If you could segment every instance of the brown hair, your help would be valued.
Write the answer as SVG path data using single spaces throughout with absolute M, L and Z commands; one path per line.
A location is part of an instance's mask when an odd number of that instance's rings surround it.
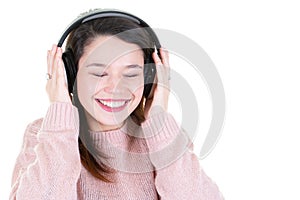
M 78 69 L 78 64 L 79 60 L 83 54 L 86 46 L 87 46 L 93 42 L 95 38 L 105 35 L 113 35 L 126 42 L 136 44 L 142 48 L 144 55 L 144 61 L 154 52 L 154 48 L 144 48 L 147 47 L 154 47 L 154 42 L 149 38 L 151 38 L 149 34 L 137 24 L 127 19 L 116 17 L 109 17 L 92 20 L 81 25 L 70 33 L 67 41 L 66 48 L 72 51 L 74 56 L 74 61 L 76 69 Z M 103 164 L 100 160 L 105 159 L 105 155 L 101 155 L 101 152 L 96 152 L 92 142 L 87 136 L 88 127 L 86 121 L 84 109 L 79 100 L 77 94 L 76 81 L 74 85 L 73 98 L 74 105 L 78 108 L 80 119 L 80 126 L 78 143 L 81 161 L 82 165 L 95 177 L 106 182 L 112 181 L 106 176 L 114 171 Z M 144 101 L 147 100 L 143 97 L 135 110 L 130 115 L 135 122 L 139 125 L 145 120 L 144 113 Z M 98 155 L 96 156 L 102 159 L 96 159 L 93 155 Z M 125 32 L 127 34 L 118 34 Z M 127 31 L 129 30 L 135 30 L 133 31 Z

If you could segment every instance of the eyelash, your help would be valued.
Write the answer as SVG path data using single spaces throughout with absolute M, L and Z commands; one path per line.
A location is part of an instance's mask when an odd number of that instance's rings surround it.
M 129 75 L 123 75 L 126 77 L 130 78 L 137 77 L 139 75 L 137 74 L 131 74 Z
M 108 75 L 106 74 L 96 74 L 92 73 L 93 76 L 94 74 L 94 76 L 102 78 L 103 77 Z M 137 74 L 131 74 L 129 75 L 124 75 L 125 77 L 130 78 L 136 77 L 139 75 Z
M 97 77 L 103 77 L 107 75 L 108 74 L 91 74 Z

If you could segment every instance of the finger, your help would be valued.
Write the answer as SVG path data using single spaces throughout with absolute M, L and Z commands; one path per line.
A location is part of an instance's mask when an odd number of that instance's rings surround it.
M 161 60 L 157 54 L 157 53 L 154 52 L 152 56 L 154 61 L 156 65 L 163 65 Z
M 167 50 L 168 49 L 166 49 L 162 47 L 162 48 L 159 49 L 161 57 L 161 60 L 164 66 L 169 67 L 169 54 Z
M 67 81 L 65 75 L 65 71 L 64 64 L 61 58 L 62 53 L 60 48 L 60 57 L 59 55 L 60 59 L 58 60 L 57 73 L 57 82 L 58 80 L 60 84 L 64 84 L 64 86 L 67 86 Z
M 62 66 L 61 68 L 62 64 L 62 52 L 61 48 L 57 48 L 56 54 L 55 57 L 55 64 L 53 70 L 54 70 L 53 73 L 55 75 L 55 79 L 57 82 L 58 84 L 61 80 L 60 81 L 61 77 L 62 75 L 63 77 L 63 73 L 61 73 L 62 69 L 61 70 Z
M 168 82 L 169 78 L 167 77 L 169 77 L 168 68 L 164 66 L 159 57 L 156 53 L 153 53 L 153 58 L 156 65 L 156 71 L 157 83 L 164 83 L 164 84 Z
M 50 52 L 49 58 L 49 62 L 48 66 L 49 64 L 49 69 L 48 73 L 52 75 L 53 71 L 54 72 L 53 70 L 55 62 L 55 57 L 57 49 L 57 47 L 54 43 L 52 46 L 52 48 Z
M 51 69 L 50 64 L 50 50 L 47 50 L 47 73 L 51 74 L 49 73 L 51 72 L 50 69 Z
M 56 77 L 57 77 L 56 79 L 58 84 L 61 85 L 63 82 L 64 84 L 63 68 L 61 60 L 58 60 L 57 69 Z

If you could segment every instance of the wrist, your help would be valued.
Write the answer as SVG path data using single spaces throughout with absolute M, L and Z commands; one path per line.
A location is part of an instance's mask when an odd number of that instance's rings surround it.
M 158 112 L 156 113 L 151 115 L 142 125 L 143 131 L 143 135 L 146 141 L 149 148 L 150 152 L 153 152 L 158 151 L 164 148 L 174 141 L 174 139 L 175 139 L 181 135 L 184 134 L 180 127 L 176 121 L 170 113 L 166 112 Z
M 49 131 L 53 132 L 65 130 L 78 130 L 79 126 L 79 119 L 78 112 L 77 108 L 72 105 L 71 103 L 63 102 L 55 102 L 51 103 L 43 120 L 41 131 Z
M 170 113 L 165 112 L 161 112 L 161 113 L 153 115 L 142 124 L 143 128 L 144 137 L 149 150 L 149 157 L 152 163 L 156 170 L 163 168 L 169 165 L 180 158 L 189 148 L 191 144 L 191 140 L 187 134 L 180 128 L 175 120 Z

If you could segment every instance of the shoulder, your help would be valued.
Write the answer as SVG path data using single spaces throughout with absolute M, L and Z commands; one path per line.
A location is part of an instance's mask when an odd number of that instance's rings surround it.
M 38 142 L 38 134 L 41 128 L 43 120 L 43 118 L 38 118 L 40 119 L 37 119 L 28 124 L 23 135 L 23 138 L 22 149 L 27 151 L 32 149 Z
M 37 119 L 29 123 L 26 128 L 25 135 L 26 136 L 36 136 L 39 131 L 41 128 L 43 122 L 43 118 L 38 118 L 40 119 Z

